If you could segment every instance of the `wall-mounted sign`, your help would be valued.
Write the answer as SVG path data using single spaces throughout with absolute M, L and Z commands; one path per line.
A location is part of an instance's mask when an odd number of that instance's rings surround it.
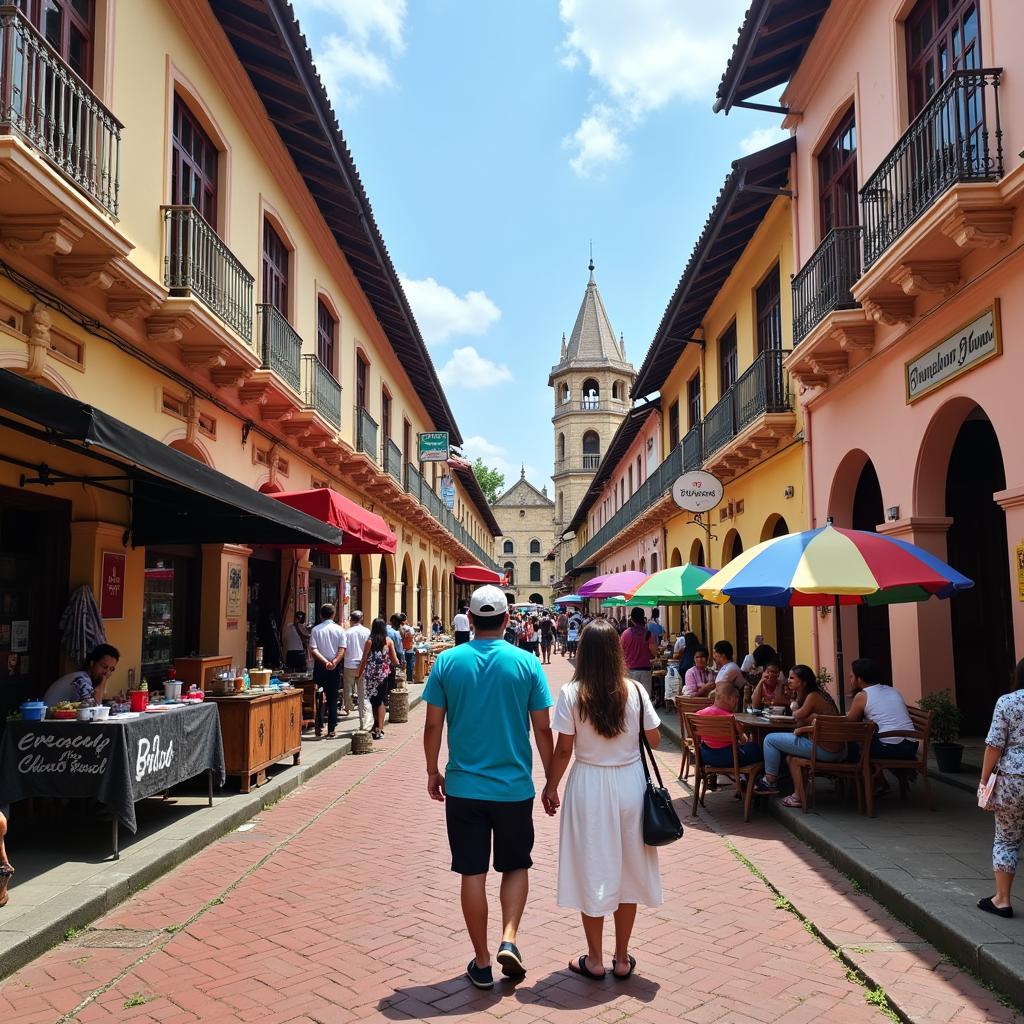
M 228 622 L 236 622 L 240 619 L 242 611 L 242 595 L 243 567 L 241 563 L 233 562 L 228 562 L 227 567 L 225 611 L 225 617 Z
M 1021 541 L 1016 547 L 1017 585 L 1018 583 L 1018 601 L 1024 601 L 1024 541 Z
M 124 618 L 124 599 L 126 555 L 121 552 L 103 551 L 101 561 L 101 580 L 100 613 L 103 620 L 119 620 Z
M 685 473 L 677 478 L 672 487 L 672 495 L 677 505 L 684 510 L 699 513 L 713 509 L 722 501 L 724 494 L 724 484 L 712 474 L 699 471 Z
M 971 321 L 959 328 L 954 334 L 905 363 L 906 400 L 909 404 L 1001 353 L 1002 349 L 999 309 L 999 300 L 994 300 L 992 305 Z
M 418 458 L 420 462 L 445 462 L 449 459 L 450 451 L 449 433 L 444 431 L 418 433 Z
M 453 476 L 446 475 L 441 478 L 441 497 L 446 507 L 450 512 L 454 509 L 456 494 L 456 490 Z

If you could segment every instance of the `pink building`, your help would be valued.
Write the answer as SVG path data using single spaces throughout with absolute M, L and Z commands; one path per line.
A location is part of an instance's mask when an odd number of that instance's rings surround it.
M 969 734 L 985 729 L 996 697 L 1007 689 L 1009 670 L 1024 650 L 1024 452 L 1021 442 L 1020 381 L 1024 379 L 1024 218 L 1017 212 L 1024 201 L 1024 56 L 1024 5 L 1018 0 L 815 0 L 802 5 L 802 19 L 783 0 L 754 0 L 719 91 L 716 109 L 727 110 L 784 83 L 785 125 L 795 133 L 793 221 L 796 275 L 793 280 L 794 350 L 787 362 L 804 410 L 810 520 L 881 531 L 928 548 L 975 580 L 975 589 L 950 601 L 843 611 L 847 654 L 875 656 L 907 698 L 948 687 L 955 693 Z M 831 615 L 817 621 L 818 664 L 833 663 Z

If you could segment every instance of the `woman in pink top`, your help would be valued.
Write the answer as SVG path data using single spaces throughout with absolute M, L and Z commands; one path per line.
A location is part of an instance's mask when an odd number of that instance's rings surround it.
M 693 654 L 694 664 L 685 672 L 683 688 L 683 696 L 690 697 L 703 697 L 715 690 L 715 681 L 714 672 L 708 668 L 708 650 L 704 647 L 698 647 Z

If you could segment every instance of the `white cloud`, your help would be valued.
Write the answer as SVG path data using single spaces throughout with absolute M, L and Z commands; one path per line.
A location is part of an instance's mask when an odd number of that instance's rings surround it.
M 597 104 L 582 120 L 575 132 L 563 140 L 563 147 L 570 149 L 574 154 L 570 161 L 573 170 L 581 177 L 587 177 L 609 164 L 621 161 L 628 152 L 628 147 L 621 139 L 621 120 L 612 109 L 603 104 Z
M 407 0 L 296 0 L 295 6 L 301 19 L 314 11 L 325 15 L 334 31 L 328 31 L 313 46 L 315 62 L 324 85 L 333 102 L 339 105 L 350 105 L 357 99 L 359 89 L 380 89 L 392 85 L 390 61 L 405 51 L 404 30 Z
M 789 137 L 789 133 L 778 127 L 757 128 L 740 140 L 739 147 L 743 155 L 749 155 L 782 141 Z
M 513 485 L 518 479 L 523 465 L 521 461 L 509 460 L 508 451 L 505 447 L 493 443 L 478 434 L 464 439 L 461 449 L 466 458 L 473 462 L 479 456 L 488 467 L 493 468 L 504 474 L 505 478 L 503 490 Z M 526 476 L 531 483 L 538 487 L 549 485 L 549 480 L 545 478 L 530 464 L 525 464 Z
M 429 344 L 442 342 L 453 336 L 481 336 L 501 317 L 501 310 L 483 291 L 471 290 L 460 296 L 431 277 L 420 280 L 416 280 L 402 276 L 401 282 L 424 338 Z
M 513 380 L 512 374 L 507 365 L 496 363 L 484 357 L 472 345 L 454 349 L 451 358 L 440 370 L 438 376 L 444 386 L 455 389 L 476 390 L 487 388 Z
M 649 113 L 679 100 L 711 104 L 715 88 L 730 53 L 748 0 L 629 0 L 560 0 L 560 15 L 567 30 L 562 46 L 561 65 L 571 70 L 583 63 L 599 90 L 599 101 L 583 118 L 569 146 L 576 151 L 570 163 L 578 175 L 590 174 L 598 164 L 621 160 L 625 150 L 621 135 L 641 122 Z M 585 128 L 599 106 L 606 106 L 618 119 L 608 115 Z M 604 144 L 591 145 L 587 156 L 586 143 L 597 135 Z

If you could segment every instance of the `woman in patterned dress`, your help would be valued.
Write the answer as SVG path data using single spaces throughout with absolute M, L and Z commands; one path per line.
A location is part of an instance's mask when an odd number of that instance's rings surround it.
M 1013 917 L 1011 893 L 1021 845 L 1024 840 L 1024 659 L 1016 665 L 1013 678 L 1013 691 L 997 699 L 988 733 L 981 775 L 981 784 L 987 784 L 991 773 L 997 769 L 999 777 L 994 794 L 995 833 L 993 847 L 993 867 L 996 893 L 977 902 L 981 910 L 1006 918 Z

